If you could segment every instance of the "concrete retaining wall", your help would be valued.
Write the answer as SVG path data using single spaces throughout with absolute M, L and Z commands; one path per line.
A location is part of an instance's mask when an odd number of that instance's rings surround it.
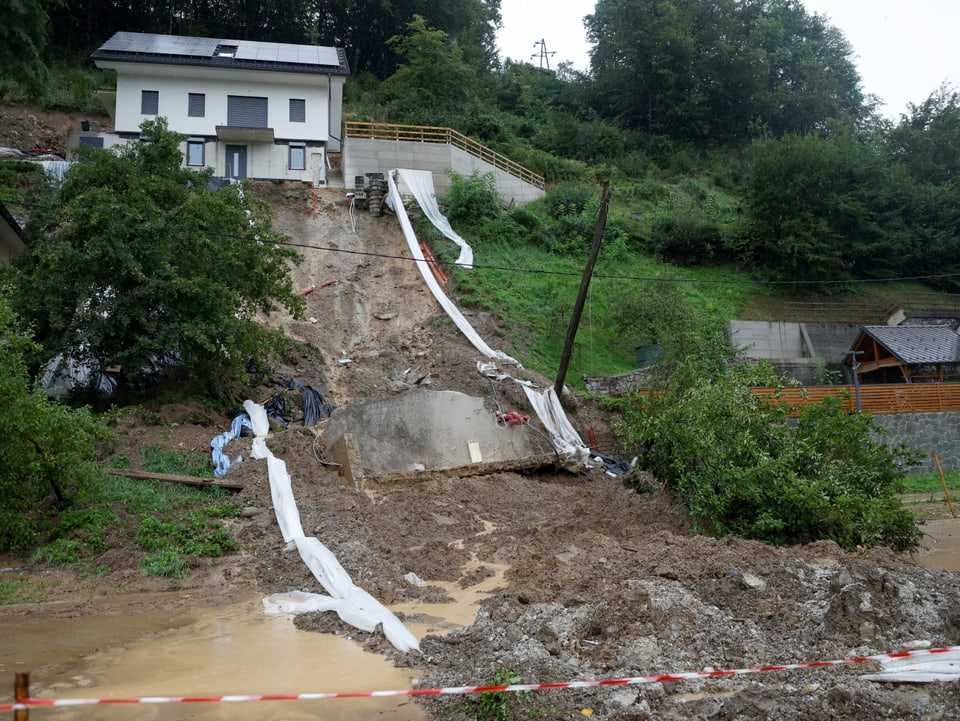
M 936 451 L 945 470 L 960 470 L 960 413 L 922 413 L 924 414 L 874 415 L 875 422 L 889 431 L 886 441 L 893 445 L 905 443 L 924 452 L 926 456 L 922 466 L 910 470 L 917 473 L 936 472 L 936 465 L 932 454 Z
M 742 356 L 749 358 L 762 358 L 774 360 L 785 359 L 795 359 L 809 357 L 802 335 L 800 323 L 756 321 L 744 321 L 736 320 L 729 323 L 731 339 L 735 347 L 742 349 Z
M 500 467 L 524 463 L 539 455 L 533 449 L 527 429 L 522 426 L 497 424 L 493 410 L 485 408 L 484 400 L 453 391 L 430 391 L 421 389 L 408 391 L 398 396 L 372 400 L 338 408 L 323 425 L 321 437 L 333 460 L 343 466 L 342 472 L 349 483 L 359 486 L 364 478 L 398 474 L 415 474 L 425 471 L 440 471 L 480 465 Z
M 450 188 L 450 179 L 445 171 L 449 169 L 467 177 L 475 172 L 493 173 L 497 190 L 504 202 L 522 205 L 544 196 L 544 190 L 523 181 L 449 144 L 406 141 L 380 140 L 350 137 L 343 143 L 342 166 L 345 188 L 354 188 L 355 176 L 364 176 L 368 173 L 386 173 L 393 169 L 402 168 L 432 171 L 436 194 L 442 195 Z

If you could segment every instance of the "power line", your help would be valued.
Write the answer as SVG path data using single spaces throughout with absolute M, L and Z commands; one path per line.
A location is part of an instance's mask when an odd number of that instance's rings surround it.
M 679 283 L 710 285 L 810 286 L 849 285 L 936 280 L 960 277 L 960 273 L 951 273 L 883 278 L 807 280 L 719 279 L 705 279 L 653 276 L 640 276 L 600 273 L 594 273 L 592 277 L 605 280 L 618 280 L 644 282 Z M 310 250 L 372 257 L 390 260 L 421 262 L 409 256 L 336 248 L 327 248 L 289 241 L 278 241 L 277 245 Z M 474 263 L 472 267 L 478 269 L 534 274 L 580 277 L 583 271 L 568 271 Z M 248 236 L 224 233 L 209 233 L 210 236 L 242 240 L 251 240 Z M 51 206 L 7 200 L 6 203 L 29 207 L 34 207 L 51 209 Z
M 952 273 L 929 275 L 870 279 L 828 280 L 776 280 L 704 279 L 652 276 L 640 276 L 594 273 L 593 277 L 599 279 L 661 282 L 670 283 L 693 283 L 719 285 L 829 285 L 880 283 L 927 280 L 960 277 L 960 273 Z M 386 259 L 422 262 L 417 259 L 407 256 L 334 248 L 326 248 L 288 241 L 277 243 L 281 245 L 306 249 L 375 257 Z M 503 266 L 473 263 L 472 268 L 533 274 L 556 275 L 580 277 L 583 271 L 566 271 L 528 268 L 517 266 Z M 242 236 L 218 234 L 222 237 L 238 238 L 242 240 Z

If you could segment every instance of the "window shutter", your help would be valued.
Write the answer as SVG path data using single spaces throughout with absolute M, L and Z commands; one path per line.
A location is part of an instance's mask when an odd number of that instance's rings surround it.
M 141 115 L 158 115 L 159 91 L 149 90 L 142 90 L 141 99 Z
M 305 99 L 289 99 L 289 122 L 305 122 Z
M 256 128 L 267 128 L 267 98 L 263 97 L 228 96 L 228 125 L 233 127 Z
M 201 93 L 188 93 L 188 117 L 205 117 L 205 94 Z

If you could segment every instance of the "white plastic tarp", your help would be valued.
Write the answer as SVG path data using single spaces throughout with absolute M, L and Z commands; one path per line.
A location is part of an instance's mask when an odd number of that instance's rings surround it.
M 867 680 L 897 683 L 925 683 L 939 681 L 955 681 L 960 679 L 960 648 L 953 649 L 934 655 L 922 655 L 897 658 L 881 659 L 882 670 L 876 673 L 866 674 L 860 677 Z
M 429 268 L 403 204 L 394 175 L 400 171 L 395 170 L 388 174 L 388 203 L 395 212 L 400 223 L 409 249 L 418 266 L 429 289 L 448 315 L 476 349 L 486 356 L 520 366 L 519 362 L 503 352 L 492 349 L 479 335 L 445 293 Z M 432 186 L 432 175 L 429 180 Z
M 470 245 L 452 229 L 448 220 L 441 212 L 436 197 L 432 173 L 428 171 L 403 169 L 397 169 L 400 179 L 417 201 L 421 209 L 434 226 L 446 237 L 459 246 L 461 250 L 460 255 L 454 264 L 468 269 L 473 267 L 473 252 Z
M 398 168 L 388 174 L 388 203 L 397 215 L 411 254 L 418 262 L 422 277 L 434 296 L 458 328 L 477 350 L 489 358 L 522 367 L 518 361 L 501 351 L 492 349 L 480 336 L 447 295 L 428 267 L 401 198 L 395 175 L 399 175 L 409 187 L 409 178 L 416 174 L 417 183 L 423 186 L 420 192 L 434 198 L 432 174 Z M 512 379 L 523 385 L 526 394 L 539 419 L 549 433 L 557 453 L 567 458 L 579 457 L 583 463 L 589 464 L 589 449 L 569 421 L 552 386 L 543 391 L 533 388 L 529 382 Z M 478 364 L 479 372 L 486 373 L 485 368 L 492 368 L 499 378 L 508 378 L 509 374 L 502 373 L 492 364 Z M 429 188 L 424 187 L 429 181 Z
M 250 418 L 255 437 L 251 454 L 252 458 L 266 458 L 275 513 L 285 542 L 294 542 L 303 561 L 330 596 L 300 592 L 264 599 L 264 607 L 269 612 L 302 612 L 312 610 L 334 610 L 344 622 L 366 631 L 371 631 L 381 624 L 387 640 L 402 653 L 420 649 L 417 639 L 390 611 L 367 592 L 355 585 L 334 555 L 317 538 L 304 536 L 298 510 L 292 493 L 291 480 L 284 461 L 275 457 L 266 445 L 266 437 L 269 427 L 266 412 L 263 406 L 248 400 L 243 405 Z

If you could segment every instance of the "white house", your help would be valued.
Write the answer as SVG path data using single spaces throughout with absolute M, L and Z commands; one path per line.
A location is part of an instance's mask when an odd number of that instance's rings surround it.
M 341 151 L 342 89 L 349 70 L 344 51 L 340 48 L 304 45 L 122 32 L 118 32 L 91 56 L 98 67 L 117 71 L 116 94 L 104 97 L 114 123 L 114 132 L 107 133 L 83 127 L 74 144 L 93 144 L 108 147 L 138 138 L 142 121 L 165 116 L 171 129 L 188 137 L 183 144 L 185 166 L 198 168 L 211 167 L 217 177 L 304 181 L 319 185 L 326 184 L 328 153 Z

